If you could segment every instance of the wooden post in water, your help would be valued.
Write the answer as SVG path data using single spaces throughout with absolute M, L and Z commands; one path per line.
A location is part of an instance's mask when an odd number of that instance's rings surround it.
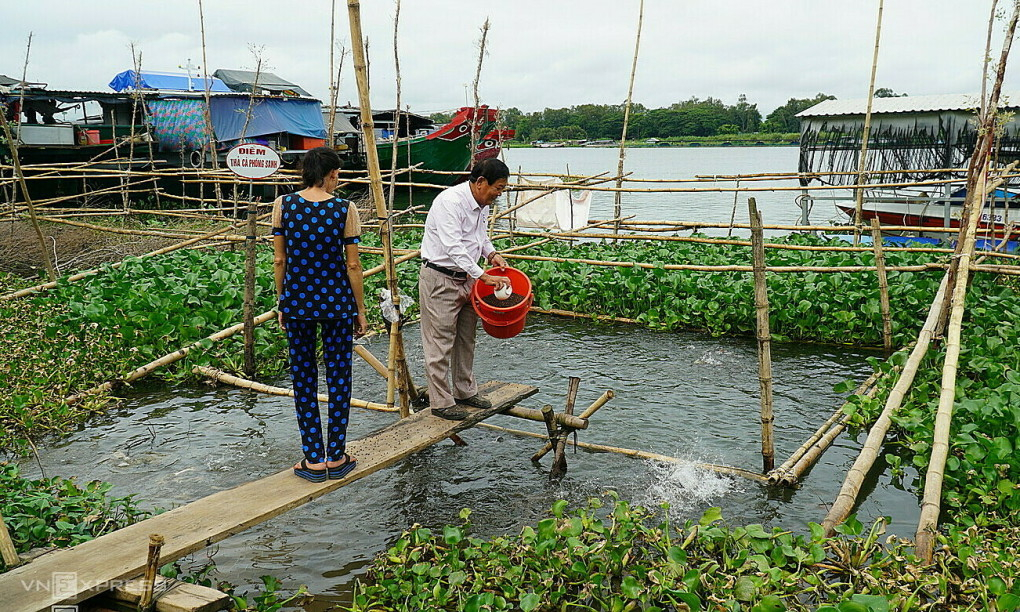
M 761 413 L 763 473 L 768 473 L 774 466 L 772 376 L 769 317 L 765 263 L 765 254 L 762 221 L 754 198 L 749 198 L 753 263 L 754 293 L 756 311 Z
M 391 232 L 391 219 L 387 214 L 378 154 L 376 146 L 370 98 L 367 61 L 361 23 L 360 4 L 359 0 L 348 0 L 348 9 L 354 65 L 358 88 L 362 130 L 370 179 L 371 193 L 377 214 L 388 288 L 392 296 L 399 298 L 399 290 L 393 258 Z M 397 344 L 403 344 L 402 333 L 398 322 L 392 322 L 390 326 L 390 340 L 388 366 L 387 405 L 393 407 L 397 381 Z M 408 406 L 401 406 L 401 417 L 410 415 Z
M 0 515 L 0 556 L 8 568 L 11 568 L 20 565 L 21 561 L 3 519 L 2 515 Z
M 159 565 L 160 550 L 164 543 L 164 537 L 158 534 L 150 534 L 147 562 L 143 580 L 143 590 L 138 605 L 139 612 L 148 612 L 154 608 L 153 593 L 153 589 L 156 575 Z
M 553 467 L 554 471 L 561 475 L 567 472 L 567 466 L 565 456 L 565 444 L 570 431 L 564 428 L 561 431 L 556 440 Z M 569 377 L 568 389 L 565 406 L 564 414 L 572 415 L 580 382 L 580 377 Z
M 255 377 L 254 322 L 254 313 L 257 225 L 257 209 L 255 201 L 249 196 L 247 211 L 247 232 L 245 246 L 245 277 L 243 311 L 244 334 L 243 367 L 246 377 L 251 378 Z
M 891 322 L 889 295 L 880 223 L 877 218 L 872 218 L 872 230 L 873 246 L 876 264 L 876 273 L 878 277 L 880 293 L 880 303 L 883 328 L 883 346 L 886 357 L 892 353 Z

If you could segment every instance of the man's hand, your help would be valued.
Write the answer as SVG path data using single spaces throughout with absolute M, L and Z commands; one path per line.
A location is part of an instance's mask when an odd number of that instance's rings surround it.
M 490 265 L 497 267 L 508 267 L 508 264 L 504 257 L 498 253 L 493 253 L 490 257 L 488 261 Z
M 493 286 L 497 289 L 505 286 L 508 287 L 512 287 L 509 278 L 502 276 L 498 276 L 486 274 L 483 273 L 478 280 L 488 285 Z

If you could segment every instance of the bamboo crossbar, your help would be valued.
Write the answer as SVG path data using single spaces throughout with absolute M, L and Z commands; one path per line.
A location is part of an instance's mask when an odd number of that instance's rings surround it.
M 587 418 L 583 419 L 577 416 L 560 413 L 556 413 L 552 415 L 554 422 L 564 427 L 575 429 L 587 429 L 589 424 Z M 516 406 L 504 412 L 506 415 L 537 422 L 544 422 L 545 418 L 540 410 L 533 409 Z
M 636 262 L 622 262 L 573 258 L 565 258 L 512 254 L 504 256 L 509 259 L 536 261 L 547 261 L 563 263 L 572 263 L 611 267 L 626 267 L 650 269 L 680 270 L 712 272 L 753 272 L 753 266 L 737 264 L 728 265 L 670 264 L 656 264 Z M 863 266 L 767 266 L 765 271 L 777 273 L 810 272 L 861 272 L 876 271 L 876 266 Z M 945 269 L 948 264 L 936 263 L 928 263 L 906 266 L 887 266 L 886 271 L 921 271 L 941 269 Z
M 195 366 L 192 371 L 196 373 L 217 381 L 237 387 L 276 396 L 293 397 L 295 392 L 290 389 L 268 385 L 236 376 L 208 366 Z M 351 398 L 350 405 L 354 407 L 383 412 L 396 412 L 397 409 L 388 407 L 384 404 L 353 398 Z M 325 394 L 319 393 L 316 398 L 321 402 L 329 402 L 329 397 Z
M 662 226 L 681 230 L 686 229 L 716 228 L 721 229 L 750 229 L 750 223 L 736 223 L 689 221 L 647 220 L 632 220 L 630 221 L 621 221 L 621 226 Z M 763 224 L 763 230 L 781 230 L 799 232 L 836 232 L 853 230 L 852 226 L 828 225 Z M 909 232 L 958 233 L 959 228 L 900 225 L 883 225 L 884 232 Z M 604 224 L 614 222 L 611 220 L 590 220 L 591 223 Z
M 633 234 L 602 234 L 590 232 L 532 232 L 514 231 L 513 236 L 534 237 L 544 236 L 563 239 L 580 238 L 615 240 L 678 242 L 751 247 L 751 242 L 748 240 L 691 236 L 664 236 Z M 827 252 L 872 252 L 872 247 L 850 246 L 808 245 L 797 245 L 777 243 L 765 243 L 765 248 L 780 250 Z M 953 253 L 953 249 L 933 247 L 883 247 L 884 252 Z M 1020 260 L 1020 255 L 1003 253 L 994 251 L 981 251 L 980 254 L 992 257 L 1002 257 Z
M 761 482 L 765 482 L 765 477 L 760 474 L 739 468 L 703 463 L 693 462 L 666 455 L 644 451 L 583 442 L 573 442 L 568 440 L 565 444 L 598 452 L 614 453 L 637 458 L 669 463 L 688 464 L 698 468 L 725 474 L 737 476 Z M 547 439 L 549 435 L 508 428 L 487 423 L 479 423 L 478 426 L 492 430 L 517 435 L 541 439 Z
M 105 382 L 87 390 L 68 397 L 64 400 L 66 404 L 72 405 L 89 396 L 107 392 L 122 384 L 128 383 L 143 377 L 158 368 L 180 360 L 196 348 L 201 348 L 205 341 L 215 342 L 232 336 L 244 329 L 244 323 L 242 322 L 212 334 L 201 340 L 161 357 L 130 372 L 122 378 Z M 261 314 L 254 318 L 254 324 L 259 325 L 276 317 L 275 309 Z

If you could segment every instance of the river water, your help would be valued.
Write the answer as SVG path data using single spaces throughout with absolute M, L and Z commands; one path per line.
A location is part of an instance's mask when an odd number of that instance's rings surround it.
M 756 522 L 805 531 L 807 521 L 821 521 L 859 447 L 859 442 L 842 435 L 795 491 L 774 490 L 754 482 L 677 465 L 583 451 L 568 455 L 569 473 L 557 484 L 548 483 L 549 456 L 537 467 L 528 460 L 543 441 L 480 428 L 462 432 L 467 448 L 445 441 L 358 482 L 223 541 L 209 551 L 223 578 L 246 589 L 266 573 L 283 579 L 285 591 L 304 583 L 317 597 L 307 610 L 323 610 L 348 598 L 355 577 L 405 529 L 417 522 L 431 527 L 457 522 L 460 508 L 471 507 L 476 533 L 486 536 L 515 532 L 542 517 L 557 498 L 581 505 L 588 497 L 615 489 L 626 499 L 652 506 L 668 501 L 676 518 L 697 518 L 710 506 L 721 506 L 726 520 L 736 524 Z M 582 409 L 610 388 L 617 397 L 593 417 L 591 427 L 578 439 L 755 470 L 761 467 L 756 347 L 753 338 L 712 338 L 698 334 L 661 332 L 530 314 L 525 330 L 515 338 L 500 341 L 479 332 L 476 372 L 480 381 L 495 379 L 535 384 L 541 391 L 522 405 L 536 409 L 547 403 L 562 410 L 569 375 L 582 378 L 577 404 Z M 290 467 L 300 456 L 292 399 L 206 385 L 137 388 L 118 408 L 70 436 L 39 448 L 45 475 L 110 481 L 117 495 L 135 494 L 149 507 L 171 508 Z M 776 464 L 782 463 L 842 402 L 832 387 L 844 379 L 862 380 L 871 373 L 865 359 L 876 353 L 843 347 L 778 345 L 773 346 Z M 786 169 L 795 152 L 777 148 L 712 150 L 703 149 L 635 149 L 628 158 L 633 163 L 647 154 L 667 168 L 682 156 L 702 157 L 711 172 L 726 173 L 732 155 L 760 155 L 762 159 L 744 172 Z M 859 515 L 866 522 L 885 515 L 893 517 L 890 532 L 912 535 L 918 515 L 916 499 L 883 476 L 865 484 Z M 599 163 L 616 158 L 599 149 L 512 149 L 511 164 L 533 154 L 531 172 L 556 171 L 557 153 L 571 152 L 570 172 L 600 172 Z M 355 397 L 377 400 L 385 396 L 385 382 L 365 363 L 355 360 Z M 395 415 L 354 409 L 349 433 L 354 440 L 392 421 Z M 404 333 L 412 372 L 423 371 L 418 326 L 410 325 Z M 698 209 L 674 209 L 671 198 L 638 218 L 693 218 Z M 541 432 L 545 426 L 499 415 L 493 424 Z M 369 349 L 383 359 L 387 348 L 385 337 L 366 341 Z M 41 475 L 35 460 L 25 460 L 21 467 L 27 476 Z M 767 200 L 769 213 L 785 210 L 783 202 Z M 290 387 L 286 378 L 267 383 Z
M 625 187 L 637 189 L 668 188 L 676 189 L 751 188 L 756 190 L 738 193 L 717 191 L 670 193 L 623 193 L 621 197 L 621 213 L 624 217 L 635 215 L 634 220 L 696 221 L 729 224 L 733 218 L 736 223 L 749 224 L 748 197 L 754 197 L 764 223 L 768 225 L 798 224 L 802 212 L 794 201 L 800 190 L 788 190 L 799 184 L 792 180 L 746 180 L 738 184 L 731 180 L 689 182 L 697 176 L 704 177 L 734 175 L 797 172 L 798 146 L 776 146 L 772 147 L 648 147 L 627 149 L 624 170 L 630 179 L 662 179 L 688 182 L 639 183 L 625 183 Z M 562 174 L 594 176 L 604 172 L 615 177 L 620 152 L 617 148 L 581 147 L 576 148 L 511 148 L 505 150 L 505 159 L 512 172 Z M 593 194 L 590 219 L 610 219 L 614 217 L 615 193 L 597 191 Z M 841 217 L 834 206 L 818 204 L 809 217 L 812 224 L 823 224 Z M 707 228 L 703 232 L 712 235 L 725 234 L 728 230 Z M 748 235 L 747 230 L 735 230 L 734 235 Z M 616 186 L 612 181 L 601 186 Z

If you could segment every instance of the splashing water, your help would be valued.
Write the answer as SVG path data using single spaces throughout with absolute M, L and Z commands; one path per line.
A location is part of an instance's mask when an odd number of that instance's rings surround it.
M 640 503 L 650 508 L 665 502 L 669 504 L 671 517 L 677 519 L 697 513 L 710 506 L 719 505 L 719 500 L 729 494 L 741 491 L 744 484 L 733 477 L 702 468 L 696 464 L 705 462 L 704 458 L 678 457 L 681 462 L 669 463 L 651 460 L 645 463 L 650 475 L 651 484 Z

